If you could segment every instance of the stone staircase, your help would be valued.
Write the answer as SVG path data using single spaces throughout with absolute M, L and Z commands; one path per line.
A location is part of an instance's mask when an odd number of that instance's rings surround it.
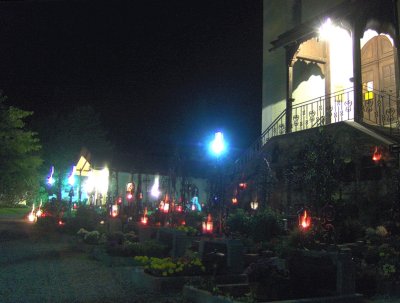
M 217 288 L 225 293 L 230 294 L 230 296 L 236 297 L 240 297 L 245 295 L 245 294 L 250 292 L 250 286 L 247 275 L 243 274 L 229 274 L 231 275 L 226 275 L 216 276 L 215 279 L 216 284 Z

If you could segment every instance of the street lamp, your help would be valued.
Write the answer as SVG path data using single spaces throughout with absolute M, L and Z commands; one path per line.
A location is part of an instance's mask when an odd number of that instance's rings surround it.
M 210 150 L 214 156 L 218 157 L 217 158 L 223 154 L 226 150 L 226 144 L 224 140 L 223 133 L 221 132 L 216 132 L 213 140 L 210 145 Z
M 218 171 L 218 177 L 216 189 L 217 193 L 216 197 L 219 204 L 218 206 L 219 210 L 219 232 L 222 233 L 222 218 L 224 206 L 223 195 L 222 196 L 223 191 L 222 176 L 222 169 L 220 161 L 221 159 L 220 157 L 225 153 L 227 149 L 225 140 L 222 132 L 216 132 L 214 136 L 214 140 L 209 144 L 209 149 L 212 155 L 216 157 L 216 167 Z

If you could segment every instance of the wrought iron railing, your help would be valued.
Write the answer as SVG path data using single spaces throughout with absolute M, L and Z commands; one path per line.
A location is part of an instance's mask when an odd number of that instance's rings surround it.
M 354 119 L 354 88 L 348 88 L 329 95 L 319 97 L 302 103 L 294 104 L 291 109 L 292 117 L 289 125 L 291 132 L 295 132 L 325 125 Z M 400 126 L 398 118 L 398 99 L 386 93 L 374 91 L 372 93 L 363 91 L 363 103 L 362 107 L 363 119 L 359 120 L 369 124 L 384 127 L 389 129 L 391 134 L 395 128 L 398 132 Z M 284 110 L 270 125 L 261 135 L 242 155 L 235 163 L 234 167 L 234 171 L 241 171 L 241 168 L 259 154 L 263 146 L 273 137 L 286 134 L 286 111 Z
M 399 109 L 398 98 L 392 95 L 387 93 L 374 90 L 363 90 L 363 121 L 368 124 L 375 125 L 387 128 L 391 134 L 394 133 L 398 133 L 399 129 L 399 122 L 398 117 Z

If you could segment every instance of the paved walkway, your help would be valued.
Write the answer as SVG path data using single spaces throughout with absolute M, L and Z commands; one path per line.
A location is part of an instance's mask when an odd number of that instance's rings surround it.
M 175 303 L 182 302 L 180 294 L 162 294 L 152 293 L 138 285 L 132 285 L 127 276 L 133 268 L 109 267 L 97 261 L 91 259 L 85 254 L 74 249 L 74 242 L 72 238 L 66 235 L 54 234 L 47 234 L 41 235 L 33 232 L 32 226 L 19 218 L 14 219 L 2 217 L 0 221 L 0 302 L 4 303 L 15 302 L 33 303 L 58 302 L 63 303 L 80 302 L 91 303 L 100 302 L 105 303 L 110 302 L 164 302 Z

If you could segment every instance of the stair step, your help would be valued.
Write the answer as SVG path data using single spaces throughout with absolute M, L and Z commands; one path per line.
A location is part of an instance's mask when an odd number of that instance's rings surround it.
M 216 285 L 218 289 L 219 289 L 225 293 L 229 293 L 230 295 L 235 297 L 239 297 L 244 295 L 250 291 L 250 285 L 247 283 L 236 283 L 232 284 L 218 284 Z
M 233 284 L 237 283 L 240 284 L 247 283 L 248 281 L 248 276 L 245 274 L 232 274 L 230 275 L 217 275 L 215 278 L 216 284 Z

